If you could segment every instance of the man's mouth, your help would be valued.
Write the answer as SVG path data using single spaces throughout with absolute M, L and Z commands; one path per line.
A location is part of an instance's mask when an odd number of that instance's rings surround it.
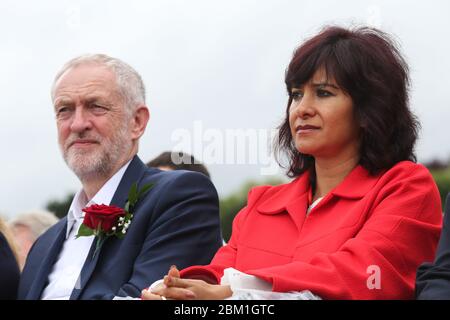
M 73 146 L 80 147 L 90 146 L 98 143 L 96 140 L 84 139 L 79 139 L 74 141 L 69 144 L 69 148 Z

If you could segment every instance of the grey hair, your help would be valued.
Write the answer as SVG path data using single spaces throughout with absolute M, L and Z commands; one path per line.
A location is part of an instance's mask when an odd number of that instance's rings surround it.
M 137 106 L 141 104 L 145 104 L 145 87 L 141 77 L 131 66 L 119 59 L 103 54 L 86 54 L 74 58 L 67 62 L 56 75 L 53 83 L 51 92 L 52 100 L 54 100 L 55 88 L 57 82 L 64 73 L 70 69 L 81 65 L 94 64 L 105 66 L 114 72 L 119 90 L 119 92 L 124 99 L 125 104 L 129 112 L 134 111 Z
M 22 214 L 7 222 L 11 228 L 19 226 L 23 226 L 29 228 L 31 232 L 33 237 L 32 241 L 34 241 L 49 228 L 53 225 L 59 221 L 59 220 L 53 213 L 45 211 L 36 210 L 34 211 Z

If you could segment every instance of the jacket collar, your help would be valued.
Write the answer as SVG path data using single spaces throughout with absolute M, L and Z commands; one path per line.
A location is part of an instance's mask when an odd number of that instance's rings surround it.
M 302 211 L 304 206 L 306 209 L 308 198 L 308 193 L 310 185 L 309 179 L 310 173 L 307 171 L 290 183 L 275 187 L 277 190 L 268 198 L 259 205 L 257 209 L 260 213 L 269 214 L 275 214 L 283 212 L 287 209 L 301 206 Z M 332 196 L 334 196 L 349 199 L 360 199 L 368 193 L 380 178 L 381 174 L 373 176 L 364 168 L 360 165 L 357 165 L 337 187 L 330 192 Z
M 274 192 L 256 208 L 260 213 L 269 214 L 275 214 L 283 212 L 289 204 L 297 200 L 306 196 L 307 197 L 309 186 L 309 172 L 306 172 L 289 183 L 274 187 Z
M 350 199 L 360 199 L 364 197 L 373 187 L 380 178 L 382 174 L 380 174 L 373 176 L 366 169 L 360 165 L 356 166 L 340 184 L 334 189 L 330 192 L 335 196 Z

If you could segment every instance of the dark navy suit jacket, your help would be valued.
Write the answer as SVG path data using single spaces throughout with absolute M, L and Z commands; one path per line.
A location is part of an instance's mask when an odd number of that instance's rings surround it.
M 133 182 L 138 182 L 139 188 L 148 183 L 153 183 L 154 187 L 138 202 L 134 210 L 134 216 L 126 235 L 123 239 L 112 237 L 108 238 L 97 255 L 93 258 L 94 241 L 80 275 L 80 288 L 73 290 L 70 299 L 111 299 L 115 296 L 123 296 L 140 297 L 141 290 L 165 275 L 173 264 L 181 269 L 194 264 L 207 264 L 221 245 L 221 238 L 217 192 L 208 177 L 200 173 L 187 171 L 164 171 L 146 167 L 139 158 L 135 156 L 126 171 L 110 204 L 124 208 L 129 190 Z M 65 217 L 38 239 L 30 252 L 20 281 L 18 299 L 39 299 L 48 282 L 48 277 L 58 257 L 65 239 L 67 224 Z
M 0 231 L 0 300 L 7 300 L 16 299 L 17 295 L 17 290 L 19 282 L 20 271 L 15 257 L 4 235 Z
M 437 251 L 435 261 L 432 263 L 425 263 L 420 266 L 417 273 L 416 284 L 416 298 L 422 300 L 450 300 L 450 192 L 447 196 L 446 203 L 443 226 Z

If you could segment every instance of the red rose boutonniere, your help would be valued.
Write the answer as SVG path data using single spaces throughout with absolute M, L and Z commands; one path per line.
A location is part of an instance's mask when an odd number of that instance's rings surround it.
M 129 192 L 128 200 L 123 208 L 110 205 L 101 204 L 101 205 L 94 204 L 81 210 L 85 212 L 84 220 L 79 229 L 76 238 L 83 236 L 90 236 L 95 235 L 97 238 L 96 246 L 93 257 L 94 258 L 107 238 L 112 236 L 116 236 L 120 239 L 124 237 L 133 218 L 133 210 L 140 197 L 153 187 L 153 184 L 146 185 L 140 190 L 138 190 L 137 183 L 134 183 Z

